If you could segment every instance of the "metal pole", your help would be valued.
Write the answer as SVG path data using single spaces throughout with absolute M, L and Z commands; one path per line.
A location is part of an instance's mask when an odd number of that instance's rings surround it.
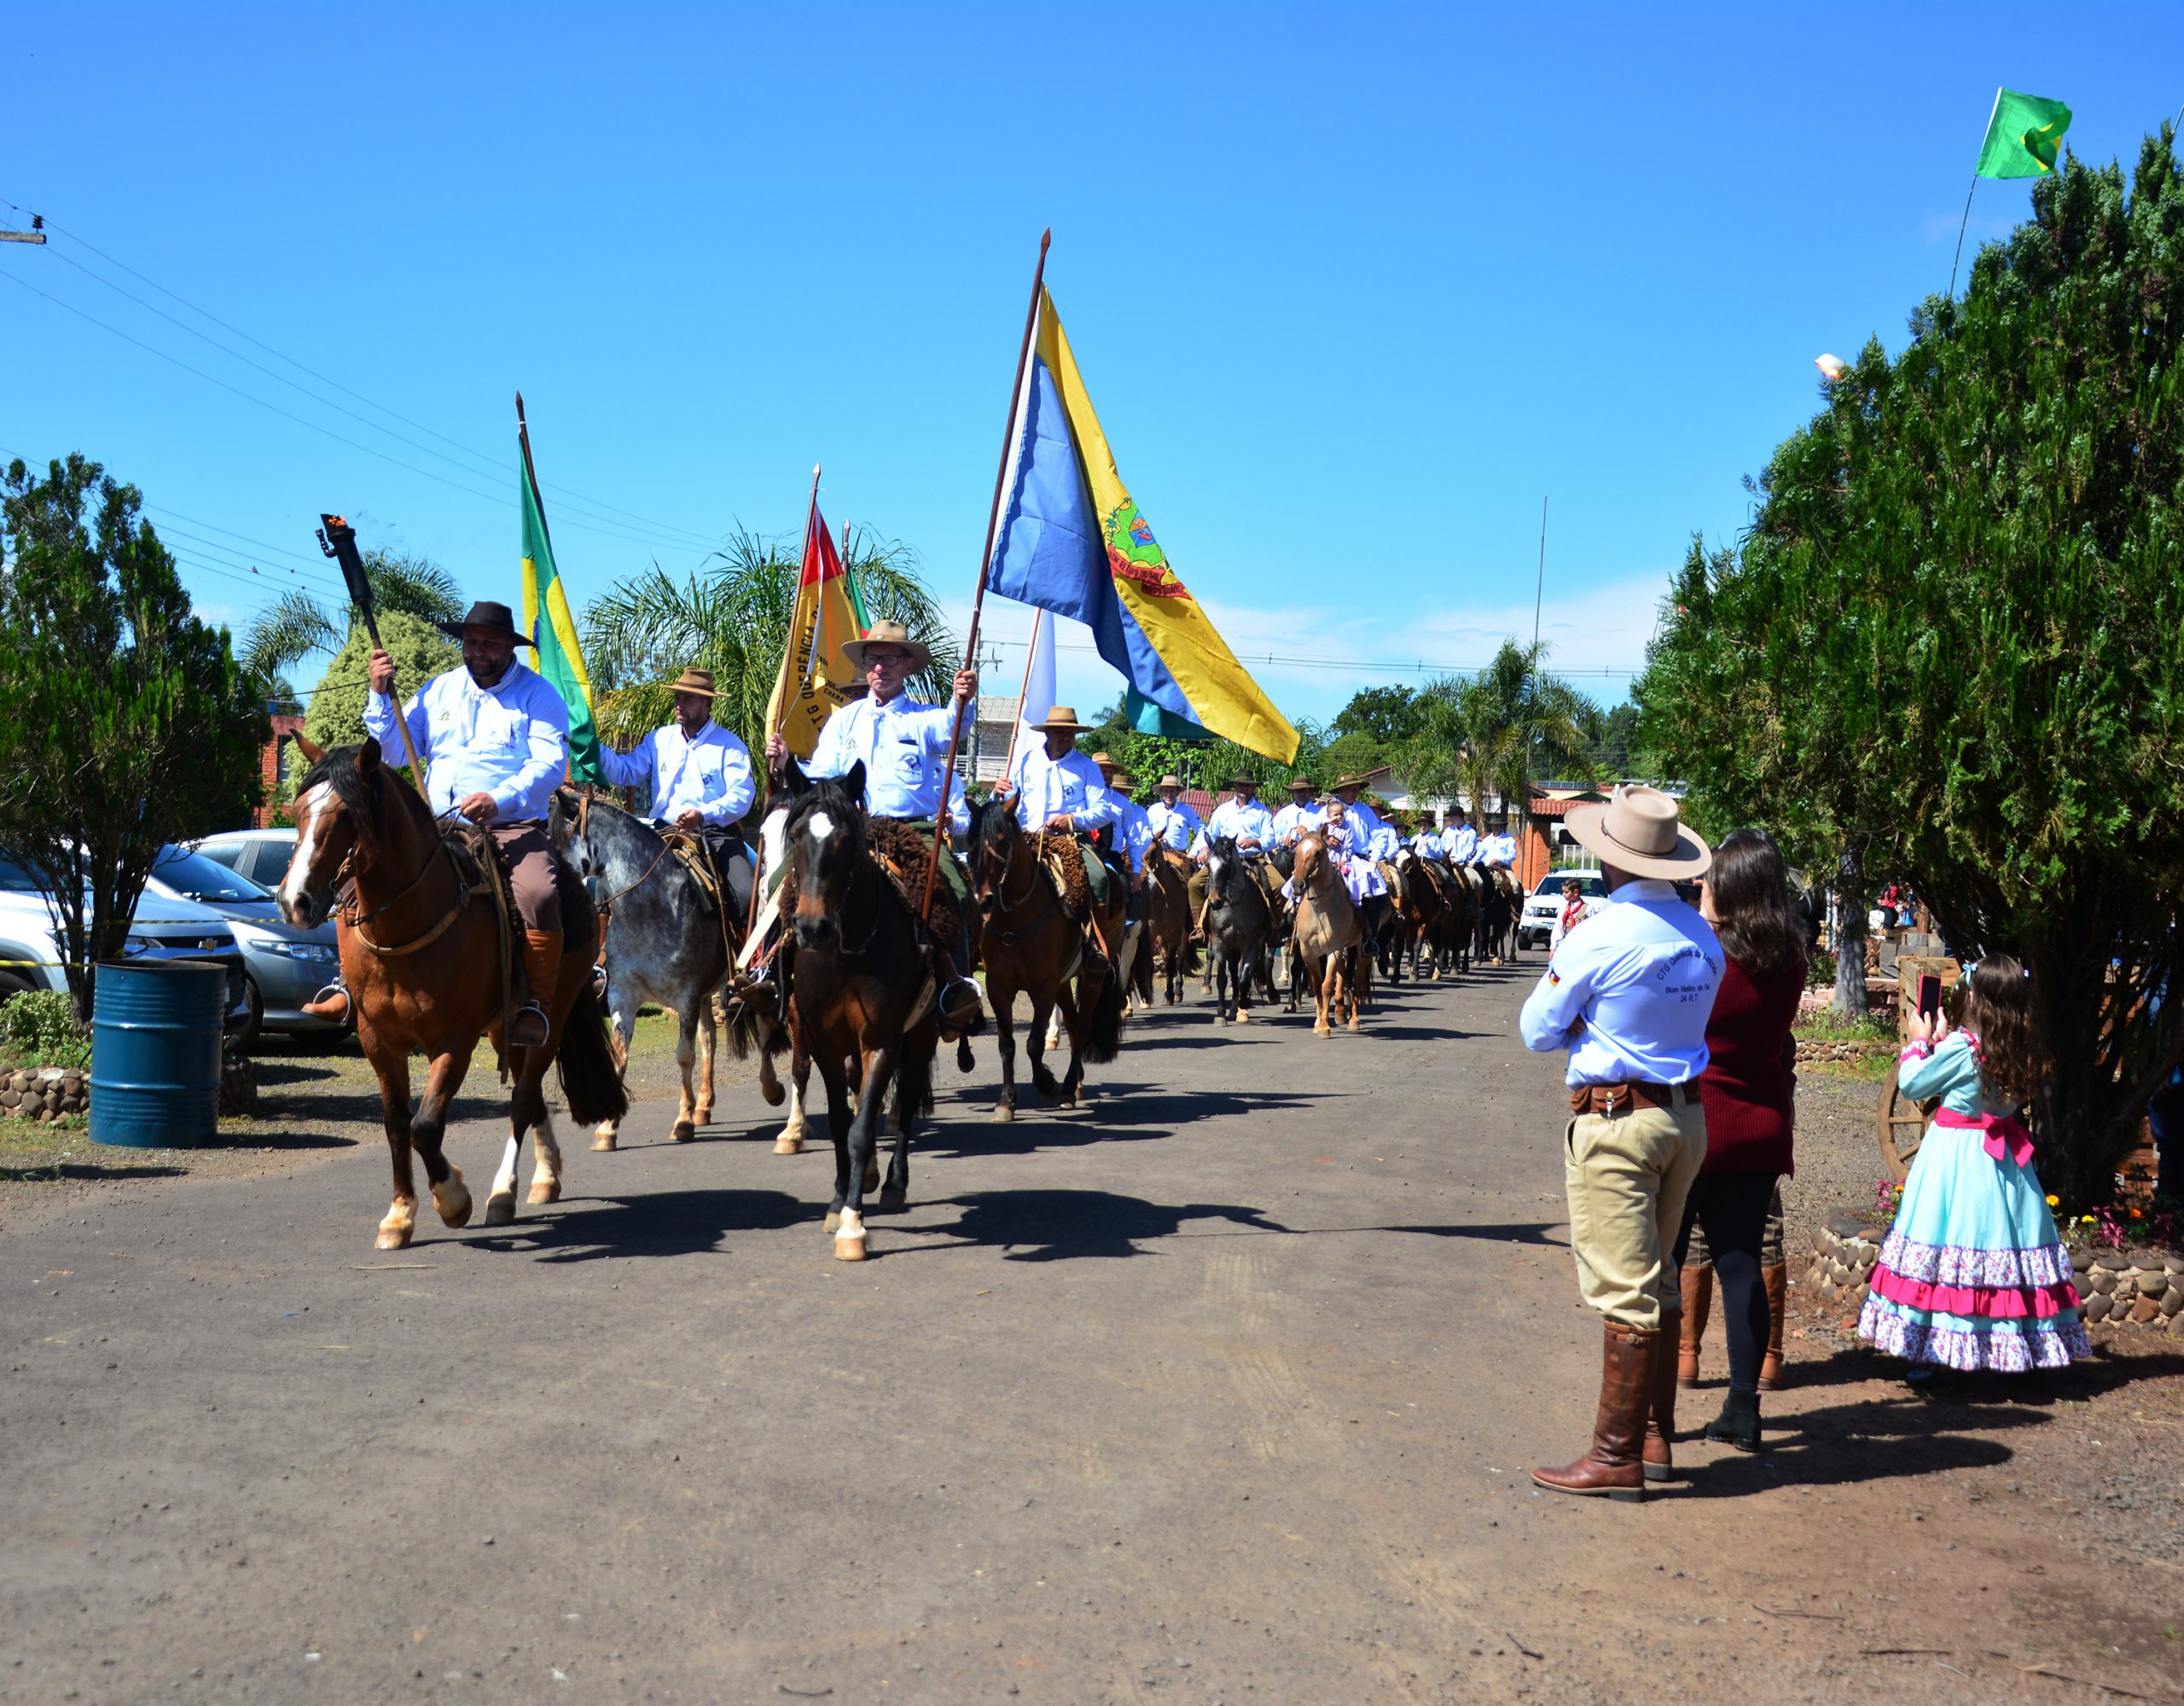
M 1017 405 L 1037 322 L 1043 287 L 1043 267 L 1051 239 L 1051 229 L 1043 232 L 1011 393 L 989 516 L 989 525 L 979 566 L 973 607 L 963 653 L 975 663 L 982 611 L 1004 482 L 1015 432 Z M 929 918 L 943 829 L 947 821 L 963 718 L 962 701 L 956 699 L 951 734 L 920 908 L 921 924 Z

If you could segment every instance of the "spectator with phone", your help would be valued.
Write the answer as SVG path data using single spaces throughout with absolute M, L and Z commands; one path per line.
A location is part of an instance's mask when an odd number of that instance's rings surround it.
M 1786 1269 L 1769 1267 L 1763 1262 L 1770 1207 L 1778 1201 L 1778 1181 L 1792 1172 L 1794 1021 L 1806 974 L 1804 933 L 1791 896 L 1786 864 L 1774 840 L 1763 830 L 1743 827 L 1724 837 L 1703 880 L 1700 914 L 1715 930 L 1725 955 L 1724 972 L 1706 1028 L 1707 1065 L 1699 1084 L 1706 1117 L 1707 1152 L 1685 1206 L 1674 1259 L 1683 1270 L 1694 1226 L 1702 1230 L 1720 1285 L 1729 1360 L 1729 1386 L 1721 1413 L 1705 1430 L 1705 1437 L 1751 1452 L 1760 1446 L 1759 1383 L 1775 1319 L 1786 1300 Z M 1670 1473 L 1676 1371 L 1664 1360 L 1645 1453 L 1648 1476 L 1665 1480 Z M 1694 1269 L 1683 1274 L 1687 1320 L 1696 1301 L 1688 1295 Z
M 2091 1355 L 2066 1251 L 2033 1163 L 2033 1147 L 2022 1111 L 2039 1088 L 2048 1065 L 2035 1019 L 2034 989 L 2015 958 L 1996 954 L 1981 960 L 1970 976 L 1961 1028 L 1953 1031 L 1939 1011 L 1918 1013 L 1899 1062 L 1898 1088 L 1906 1098 L 1942 1100 L 1912 1161 L 1897 1216 L 1883 1245 L 1858 1326 L 1862 1338 L 1915 1365 L 1914 1382 L 1934 1368 L 2014 1372 L 2060 1367 Z

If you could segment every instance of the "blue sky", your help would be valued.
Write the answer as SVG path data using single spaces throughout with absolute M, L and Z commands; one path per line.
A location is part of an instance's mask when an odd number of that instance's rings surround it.
M 80 448 L 142 489 L 204 608 L 240 627 L 271 582 L 329 589 L 310 531 L 321 508 L 346 508 L 367 537 L 439 558 L 474 595 L 516 600 L 513 392 L 524 391 L 561 565 L 578 605 L 650 559 L 682 569 L 730 527 L 793 534 L 816 460 L 827 512 L 909 543 L 950 606 L 967 612 L 1038 230 L 1055 230 L 1048 278 L 1126 480 L 1180 573 L 1286 710 L 1326 719 L 1358 688 L 1483 662 L 1506 634 L 1530 635 L 1542 496 L 1549 496 L 1545 630 L 1557 664 L 1609 703 L 1641 662 L 1664 577 L 1696 530 L 1729 539 L 1747 515 L 1741 478 L 1816 406 L 1815 354 L 1902 338 L 1908 310 L 1945 283 L 1970 171 L 1998 82 L 2070 101 L 2081 155 L 2135 159 L 2140 136 L 2184 103 L 2184 8 L 58 8 L 10 32 L 0 193 L 66 232 L 45 249 L 0 244 L 0 450 L 38 459 Z M 2025 184 L 1981 183 L 1969 241 L 2002 233 L 2030 207 Z M 1062 695 L 1104 705 L 1120 682 L 1065 633 Z M 989 621 L 1011 692 L 1029 615 L 1004 606 Z M 25 283 L 293 416 L 285 419 L 29 292 Z M 282 375 L 259 372 L 110 289 L 104 278 Z M 317 372 L 314 378 L 160 293 L 147 279 Z

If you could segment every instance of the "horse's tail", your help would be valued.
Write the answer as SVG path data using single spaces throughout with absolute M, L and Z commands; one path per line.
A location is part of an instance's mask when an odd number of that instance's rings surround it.
M 1084 1058 L 1094 1065 L 1115 1060 L 1120 1047 L 1124 994 L 1120 976 L 1110 961 L 1087 1019 L 1087 1035 L 1083 1049 Z
M 1149 920 L 1140 926 L 1138 949 L 1132 961 L 1132 983 L 1137 1000 L 1141 1004 L 1150 1006 L 1154 999 L 1155 977 L 1153 926 Z
M 564 1017 L 555 1060 L 561 1089 L 572 1119 L 581 1124 L 590 1125 L 624 1119 L 628 1111 L 628 1098 L 612 1053 L 605 1014 L 598 1001 L 582 998 L 573 1002 Z
M 935 1049 L 903 1046 L 898 1052 L 895 1085 L 896 1108 L 903 1129 L 908 1129 L 917 1119 L 929 1117 L 934 1110 L 933 1071 Z M 967 1040 L 959 1039 L 959 1053 L 967 1047 Z

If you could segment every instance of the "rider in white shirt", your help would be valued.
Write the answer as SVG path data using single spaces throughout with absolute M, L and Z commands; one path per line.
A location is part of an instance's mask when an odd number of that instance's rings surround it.
M 1286 785 L 1290 801 L 1273 814 L 1273 846 L 1293 846 L 1304 833 L 1321 825 L 1325 813 L 1314 803 L 1317 792 L 1316 784 L 1303 775 L 1292 776 Z
M 1182 798 L 1183 782 L 1172 773 L 1163 775 L 1156 790 L 1157 798 L 1147 809 L 1148 818 L 1160 845 L 1176 853 L 1188 854 L 1205 825 L 1195 809 Z
M 1116 821 L 1117 811 L 1099 768 L 1074 746 L 1076 735 L 1089 731 L 1077 718 L 1072 706 L 1055 705 L 1044 721 L 1029 726 L 1044 736 L 1043 745 L 1019 746 L 1010 770 L 996 790 L 996 798 L 1010 800 L 1019 824 L 1027 830 L 1060 831 L 1087 837 Z M 1083 863 L 1095 907 L 1105 908 L 1107 869 L 1096 853 L 1086 851 Z

